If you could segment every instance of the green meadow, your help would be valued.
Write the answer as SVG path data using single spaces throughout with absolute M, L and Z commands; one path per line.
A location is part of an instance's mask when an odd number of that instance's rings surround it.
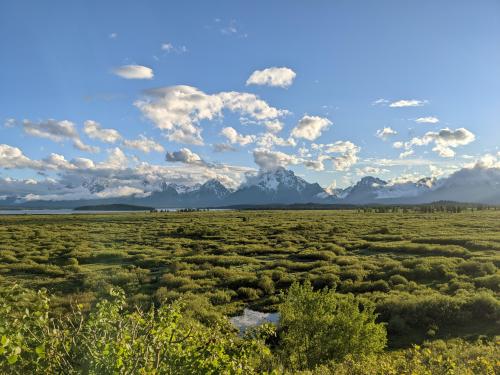
M 310 293 L 319 295 L 327 289 L 340 298 L 351 296 L 362 306 L 372 306 L 376 323 L 383 323 L 387 336 L 384 352 L 377 357 L 345 365 L 346 355 L 330 364 L 320 359 L 303 369 L 291 360 L 278 359 L 254 360 L 251 372 L 320 371 L 316 364 L 326 365 L 319 373 L 361 373 L 368 363 L 387 363 L 388 368 L 412 353 L 424 356 L 417 345 L 436 345 L 428 351 L 443 349 L 441 356 L 451 355 L 459 367 L 461 354 L 492 351 L 489 370 L 480 369 L 480 374 L 498 370 L 498 346 L 494 339 L 500 332 L 500 209 L 473 210 L 469 208 L 456 213 L 391 210 L 377 213 L 373 210 L 326 211 L 233 211 L 0 216 L 0 281 L 5 292 L 15 284 L 28 290 L 45 290 L 50 298 L 49 316 L 63 316 L 77 305 L 82 316 L 94 310 L 97 302 L 107 300 L 110 290 L 124 291 L 124 312 L 136 308 L 146 312 L 152 306 L 174 305 L 181 300 L 183 313 L 206 327 L 221 317 L 241 314 L 245 307 L 264 312 L 286 311 L 283 306 L 290 286 L 311 285 Z M 280 347 L 278 334 L 274 339 L 263 339 L 264 345 L 272 351 Z M 478 348 L 473 345 L 485 345 L 490 349 Z M 422 363 L 432 363 L 421 358 Z

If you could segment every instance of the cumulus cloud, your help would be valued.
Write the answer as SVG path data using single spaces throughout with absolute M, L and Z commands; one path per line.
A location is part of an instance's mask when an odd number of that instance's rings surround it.
M 325 170 L 324 160 L 331 160 L 331 157 L 330 157 L 326 155 L 319 155 L 317 159 L 311 159 L 303 160 L 303 164 L 306 168 L 315 170 L 316 171 L 321 171 Z
M 332 153 L 339 153 L 340 155 L 332 157 L 331 159 L 335 169 L 339 171 L 343 171 L 347 170 L 358 161 L 358 154 L 360 150 L 360 147 L 349 141 L 338 141 L 333 144 L 325 148 L 325 152 Z
M 417 100 L 413 99 L 409 100 L 407 99 L 403 99 L 405 100 L 401 100 L 395 101 L 389 104 L 389 107 L 394 108 L 413 107 L 419 107 L 424 105 L 428 102 L 425 100 Z
M 258 148 L 253 151 L 254 162 L 262 169 L 265 170 L 271 170 L 275 169 L 279 167 L 285 167 L 289 165 L 293 165 L 298 164 L 301 160 L 293 155 L 291 155 L 278 151 L 273 151 L 266 149 Z
M 278 109 L 270 106 L 254 94 L 235 92 L 224 92 L 213 94 L 207 94 L 194 87 L 182 85 L 150 90 L 146 91 L 146 98 L 139 100 L 134 103 L 141 111 L 145 117 L 152 121 L 157 127 L 165 131 L 168 139 L 176 142 L 199 145 L 203 144 L 201 121 L 206 120 L 214 120 L 222 117 L 224 108 L 251 118 L 255 121 L 263 123 L 275 120 L 289 112 Z
M 265 121 L 274 120 L 288 113 L 288 111 L 274 108 L 254 94 L 237 92 L 231 91 L 233 92 L 222 92 L 216 95 L 222 100 L 224 107 L 233 112 L 239 113 L 245 116 L 249 116 L 259 121 Z
M 213 147 L 214 152 L 232 152 L 236 151 L 236 148 L 230 144 L 224 143 L 216 143 L 218 144 L 214 144 Z
M 77 149 L 81 151 L 89 152 L 90 153 L 97 153 L 100 151 L 99 147 L 89 145 L 84 143 L 79 139 L 75 139 L 73 142 L 73 146 Z
M 415 122 L 420 123 L 427 123 L 434 124 L 439 122 L 439 120 L 437 117 L 431 116 L 427 116 L 429 117 L 420 117 L 415 120 Z
M 41 162 L 34 161 L 27 157 L 19 148 L 15 147 L 5 144 L 0 144 L 0 167 L 8 169 L 21 169 L 26 168 L 41 169 Z
M 385 127 L 382 129 L 377 130 L 376 135 L 379 138 L 383 140 L 386 140 L 392 136 L 399 134 L 396 131 L 390 127 Z
M 295 140 L 291 137 L 286 139 L 279 137 L 272 133 L 265 133 L 258 136 L 257 141 L 257 145 L 262 148 L 267 148 L 269 149 L 276 145 L 276 146 L 289 147 L 294 147 L 297 145 Z
M 238 133 L 234 128 L 230 127 L 226 127 L 222 129 L 221 134 L 226 137 L 231 144 L 238 144 L 242 146 L 252 143 L 255 141 L 255 136 L 251 135 L 243 135 Z
M 316 139 L 321 136 L 322 132 L 328 128 L 332 123 L 329 119 L 316 116 L 311 116 L 305 115 L 301 119 L 296 126 L 292 131 L 291 135 L 298 138 L 303 138 L 311 141 Z
M 409 149 L 400 153 L 399 157 L 403 159 L 404 158 L 405 158 L 414 154 L 414 150 L 413 149 Z
M 267 120 L 263 122 L 263 124 L 267 129 L 269 131 L 273 133 L 277 133 L 281 131 L 282 130 L 284 125 L 282 124 L 284 123 L 279 120 Z
M 74 123 L 70 121 L 66 120 L 59 121 L 52 119 L 47 119 L 49 120 L 38 122 L 33 122 L 29 120 L 23 120 L 22 125 L 25 132 L 30 135 L 38 137 L 47 138 L 52 140 L 56 142 L 60 142 L 66 139 L 75 139 L 79 138 L 79 136 Z
M 139 150 L 145 153 L 149 153 L 153 151 L 158 152 L 165 152 L 164 147 L 152 139 L 148 138 L 143 135 L 139 135 L 139 138 L 134 140 L 125 140 L 123 143 L 124 146 L 130 148 Z
M 445 128 L 437 132 L 427 132 L 421 137 L 415 137 L 406 143 L 397 142 L 392 145 L 397 148 L 404 148 L 405 150 L 399 157 L 405 157 L 413 154 L 413 147 L 418 146 L 425 146 L 434 143 L 433 151 L 439 154 L 441 157 L 450 158 L 455 156 L 454 148 L 469 144 L 475 140 L 475 134 L 464 128 L 459 128 L 455 130 Z
M 469 168 L 480 168 L 484 169 L 495 168 L 500 168 L 500 152 L 496 155 L 489 153 L 487 153 L 479 158 L 475 163 L 469 164 L 466 166 Z
M 202 163 L 202 160 L 200 156 L 187 148 L 182 148 L 178 151 L 171 152 L 167 152 L 166 157 L 166 161 L 171 162 L 179 162 L 187 164 L 198 164 Z
M 118 141 L 122 138 L 120 134 L 117 130 L 113 129 L 108 129 L 102 128 L 98 122 L 90 120 L 84 121 L 84 131 L 86 135 L 93 139 L 97 139 L 103 142 L 110 143 L 114 143 Z
M 56 142 L 61 142 L 65 140 L 72 140 L 74 147 L 82 151 L 94 153 L 99 152 L 99 148 L 94 146 L 88 145 L 81 140 L 75 125 L 73 122 L 66 120 L 59 121 L 52 119 L 38 122 L 34 122 L 29 120 L 24 120 L 20 123 L 25 133 L 35 137 L 46 138 Z
M 148 67 L 140 65 L 126 65 L 118 67 L 113 69 L 113 73 L 118 76 L 122 78 L 129 79 L 152 79 L 154 76 L 153 70 Z
M 349 169 L 353 165 L 357 163 L 358 159 L 358 154 L 362 148 L 349 141 L 338 141 L 331 144 L 312 144 L 311 146 L 313 150 L 317 150 L 329 156 L 321 160 L 331 160 L 333 166 L 335 170 L 340 171 L 345 171 Z
M 292 69 L 285 67 L 272 67 L 261 70 L 257 70 L 253 72 L 246 82 L 246 85 L 264 85 L 269 86 L 286 88 L 291 86 L 297 74 Z
M 116 147 L 108 150 L 108 157 L 106 161 L 97 164 L 98 169 L 111 170 L 121 170 L 127 168 L 129 162 L 127 157 L 119 147 Z

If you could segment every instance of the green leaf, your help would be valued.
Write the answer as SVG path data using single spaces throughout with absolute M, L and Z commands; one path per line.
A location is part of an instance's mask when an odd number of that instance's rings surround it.
M 42 345 L 40 345 L 35 348 L 35 352 L 36 352 L 39 358 L 45 358 L 45 347 L 43 343 Z
M 7 346 L 7 345 L 9 341 L 9 339 L 4 335 L 3 335 L 0 340 L 0 344 L 1 343 L 3 347 Z
M 7 359 L 8 364 L 10 364 L 11 365 L 16 363 L 18 359 L 18 355 L 14 355 L 16 354 L 9 356 Z

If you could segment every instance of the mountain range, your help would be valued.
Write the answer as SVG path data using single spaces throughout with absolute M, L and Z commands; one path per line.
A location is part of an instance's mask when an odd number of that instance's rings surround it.
M 72 208 L 89 204 L 130 204 L 163 208 L 190 207 L 219 207 L 239 205 L 288 204 L 314 203 L 327 204 L 421 204 L 445 200 L 450 201 L 491 204 L 500 204 L 500 168 L 464 168 L 444 178 L 424 178 L 414 182 L 388 182 L 376 177 L 364 177 L 355 184 L 345 189 L 326 190 L 316 183 L 310 183 L 292 172 L 281 167 L 270 171 L 263 171 L 255 176 L 250 177 L 236 190 L 227 189 L 219 180 L 209 180 L 203 184 L 188 186 L 164 182 L 157 189 L 147 196 L 141 195 L 132 195 L 125 197 L 66 201 L 26 200 L 19 197 L 5 197 L 0 203 L 1 207 L 46 208 Z M 86 183 L 86 187 L 90 193 L 104 188 L 98 183 Z

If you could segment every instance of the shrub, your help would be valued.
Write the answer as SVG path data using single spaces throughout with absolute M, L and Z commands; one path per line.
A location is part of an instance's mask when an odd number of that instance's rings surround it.
M 266 275 L 264 275 L 259 278 L 258 285 L 258 287 L 263 290 L 265 294 L 270 295 L 274 293 L 275 291 L 275 287 L 272 278 Z
M 390 283 L 393 285 L 407 284 L 408 282 L 408 281 L 404 276 L 397 274 L 396 275 L 392 275 L 389 279 Z
M 16 289 L 1 293 L 0 316 L 0 373 L 5 374 L 147 374 L 216 374 L 254 373 L 255 358 L 264 356 L 270 352 L 262 343 L 254 339 L 241 340 L 234 336 L 227 320 L 219 320 L 209 328 L 197 321 L 186 317 L 182 311 L 182 302 L 162 306 L 157 309 L 144 310 L 137 307 L 130 312 L 125 309 L 125 295 L 117 290 L 111 291 L 112 299 L 100 301 L 92 312 L 87 316 L 78 309 L 71 315 L 63 319 L 49 317 L 49 299 L 44 292 L 36 293 Z
M 386 330 L 384 326 L 375 322 L 374 305 L 367 303 L 362 305 L 359 299 L 351 295 L 340 295 L 331 290 L 313 291 L 311 283 L 307 282 L 302 286 L 297 283 L 293 284 L 279 309 L 280 313 L 280 342 L 279 346 L 282 359 L 287 367 L 296 370 L 311 369 L 319 365 L 333 360 L 340 361 L 348 355 L 359 355 L 377 353 L 382 351 L 386 344 Z
M 260 296 L 260 291 L 256 289 L 247 287 L 239 287 L 237 291 L 238 294 L 241 298 L 251 300 L 255 300 L 259 298 Z

